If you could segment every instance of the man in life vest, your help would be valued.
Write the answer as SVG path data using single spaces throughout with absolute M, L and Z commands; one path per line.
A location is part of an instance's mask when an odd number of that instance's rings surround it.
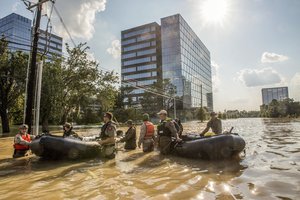
M 113 115 L 111 112 L 106 112 L 104 115 L 103 119 L 105 124 L 101 127 L 100 139 L 101 140 L 97 142 L 103 147 L 102 151 L 102 155 L 103 157 L 111 159 L 115 157 L 115 144 L 116 128 L 116 124 L 112 121 Z
M 163 154 L 167 154 L 171 153 L 171 148 L 172 138 L 173 138 L 178 142 L 182 140 L 178 137 L 178 134 L 173 121 L 172 119 L 167 117 L 167 112 L 166 110 L 162 110 L 158 113 L 160 120 L 160 122 L 157 127 L 159 139 L 158 145 L 159 145 L 160 152 Z
M 149 121 L 149 116 L 146 112 L 143 116 L 143 123 L 140 129 L 140 135 L 138 145 L 139 149 L 141 146 L 142 143 L 143 145 L 143 152 L 150 152 L 154 150 L 154 138 L 155 128 L 153 124 Z
M 208 122 L 206 127 L 202 132 L 200 135 L 201 136 L 211 136 L 215 134 L 221 134 L 222 132 L 222 123 L 220 119 L 218 119 L 217 114 L 218 113 L 212 112 L 210 114 L 211 118 Z M 212 133 L 206 134 L 209 130 L 210 128 L 212 129 Z
M 127 150 L 132 150 L 136 149 L 136 129 L 134 125 L 132 120 L 129 120 L 126 122 L 128 126 L 128 129 L 125 134 L 125 138 L 124 136 L 120 141 L 121 142 L 125 142 L 125 144 L 124 148 Z
M 34 137 L 27 133 L 28 127 L 26 124 L 21 124 L 23 125 L 19 126 L 19 133 L 15 136 L 14 141 L 14 151 L 13 158 L 24 157 L 29 149 L 30 143 L 31 145 L 31 141 L 33 138 Z
M 63 135 L 64 138 L 68 137 L 72 137 L 77 138 L 82 140 L 82 139 L 76 132 L 72 130 L 73 128 L 71 124 L 66 122 L 63 127 L 64 132 Z

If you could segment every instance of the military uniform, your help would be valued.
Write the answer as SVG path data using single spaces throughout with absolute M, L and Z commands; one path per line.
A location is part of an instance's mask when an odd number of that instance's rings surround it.
M 158 140 L 159 149 L 162 154 L 167 154 L 171 153 L 171 147 L 172 137 L 177 138 L 178 138 L 177 131 L 173 122 L 172 119 L 168 118 L 164 120 L 163 120 L 159 123 L 157 127 L 158 131 L 159 141 Z
M 110 121 L 108 122 L 102 126 L 100 135 L 100 139 L 103 140 L 104 140 L 111 137 L 115 137 L 116 135 L 116 124 L 114 122 Z M 108 158 L 114 158 L 115 156 L 115 144 L 114 142 L 110 144 L 104 144 L 103 143 L 102 148 L 103 146 L 102 151 L 101 153 L 103 157 Z
M 136 128 L 132 126 L 132 127 L 129 128 L 125 134 L 125 137 L 120 140 L 121 142 L 125 142 L 125 144 L 124 148 L 128 150 L 132 150 L 136 149 Z
M 208 121 L 207 126 L 207 128 L 211 128 L 213 133 L 217 134 L 221 134 L 222 132 L 222 124 L 220 119 L 216 118 L 214 119 L 210 119 L 212 120 Z
M 69 131 L 64 131 L 63 136 L 64 137 L 71 137 L 69 136 L 76 138 L 80 138 L 77 133 L 70 129 Z

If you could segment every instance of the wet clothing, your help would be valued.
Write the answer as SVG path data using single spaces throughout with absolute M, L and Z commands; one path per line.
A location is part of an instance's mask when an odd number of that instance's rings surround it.
M 29 134 L 23 134 L 19 133 L 15 136 L 14 141 L 14 152 L 13 157 L 16 158 L 25 156 L 25 155 L 29 149 L 30 144 L 33 136 L 32 136 Z
M 130 127 L 125 134 L 125 137 L 120 140 L 120 142 L 125 142 L 125 144 L 124 148 L 128 150 L 132 150 L 136 149 L 136 128 L 134 127 Z
M 71 129 L 68 131 L 64 131 L 63 136 L 64 137 L 71 137 L 69 136 L 76 138 L 80 138 L 76 132 L 75 132 Z
M 171 153 L 171 149 L 172 137 L 176 138 L 177 140 L 178 136 L 173 120 L 168 118 L 165 120 L 161 121 L 158 125 L 157 129 L 158 129 L 159 140 L 158 143 L 160 151 L 163 154 L 167 154 Z
M 210 119 L 212 120 L 208 121 L 206 129 L 207 129 L 211 128 L 213 133 L 217 134 L 221 134 L 222 132 L 222 123 L 220 119 L 216 118 L 214 119 Z
M 138 141 L 139 147 L 140 147 L 141 144 L 143 144 L 143 151 L 145 152 L 149 152 L 154 150 L 154 137 L 155 129 L 154 125 L 150 122 L 149 121 L 145 121 L 142 125 L 140 131 L 139 143 Z
M 102 140 L 106 140 L 106 139 L 111 137 L 115 138 L 116 134 L 116 125 L 114 122 L 110 121 L 109 121 L 102 126 L 100 135 L 100 139 Z M 103 157 L 111 159 L 115 157 L 115 151 L 116 153 L 115 146 L 115 142 L 108 144 L 103 144 L 102 147 L 102 151 L 101 153 Z

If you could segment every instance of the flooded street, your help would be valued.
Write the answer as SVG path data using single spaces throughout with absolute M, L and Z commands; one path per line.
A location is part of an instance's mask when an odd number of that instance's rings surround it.
M 145 154 L 139 149 L 132 151 L 119 150 L 114 160 L 91 159 L 78 161 L 46 161 L 33 156 L 15 160 L 11 159 L 13 137 L 0 138 L 0 199 L 30 199 L 34 198 L 43 199 L 132 199 L 241 199 L 300 199 L 300 121 L 291 119 L 234 119 L 223 121 L 223 130 L 229 130 L 231 126 L 235 127 L 233 132 L 239 133 L 246 140 L 246 155 L 242 160 L 208 161 L 193 160 L 171 156 L 167 157 L 161 156 L 157 151 Z M 197 122 L 184 123 L 185 132 L 200 132 L 205 125 Z M 96 129 L 84 130 L 83 135 L 95 134 L 100 131 Z M 120 150 L 122 145 L 118 144 Z

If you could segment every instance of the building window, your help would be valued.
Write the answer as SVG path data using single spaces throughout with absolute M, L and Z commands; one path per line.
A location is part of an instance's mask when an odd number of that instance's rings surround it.
M 123 76 L 123 80 L 129 80 L 133 79 L 146 78 L 151 77 L 151 72 L 146 72 L 148 73 L 142 73 L 129 75 L 125 75 Z
M 133 36 L 145 33 L 150 32 L 150 28 L 148 27 L 140 30 L 133 31 L 128 33 L 123 34 L 123 38 L 127 38 Z
M 137 52 L 137 56 L 141 56 L 149 54 L 153 54 L 156 53 L 156 49 L 149 49 L 147 50 L 139 51 Z
M 148 43 L 144 43 L 130 46 L 126 47 L 123 48 L 123 50 L 124 52 L 133 50 L 140 49 L 148 47 L 150 47 L 150 42 L 146 42 Z
M 136 64 L 147 62 L 148 62 L 152 61 L 150 59 L 150 57 L 147 57 L 145 58 L 136 59 L 132 60 L 126 61 L 123 62 L 123 66 L 131 65 Z
M 132 67 L 130 68 L 126 68 L 122 69 L 122 73 L 136 72 L 134 71 L 136 71 L 136 67 Z

